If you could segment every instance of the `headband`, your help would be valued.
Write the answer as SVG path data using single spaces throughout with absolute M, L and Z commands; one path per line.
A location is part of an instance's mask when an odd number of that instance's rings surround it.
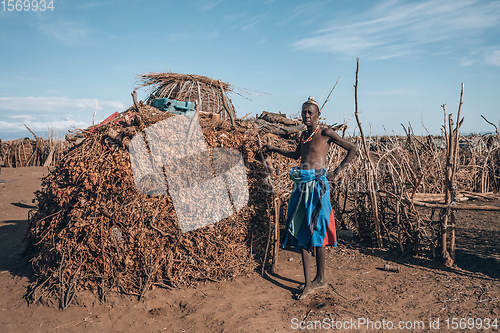
M 319 104 L 315 101 L 313 96 L 309 96 L 307 101 L 303 103 L 303 105 L 308 104 L 312 104 L 317 106 L 319 111 L 319 108 L 320 110 Z

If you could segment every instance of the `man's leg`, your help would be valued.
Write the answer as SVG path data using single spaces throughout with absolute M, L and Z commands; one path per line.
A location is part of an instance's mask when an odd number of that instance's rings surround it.
M 312 289 L 316 289 L 325 286 L 325 279 L 324 275 L 325 265 L 325 260 L 326 254 L 325 247 L 316 247 L 316 259 L 317 271 L 315 279 L 311 282 Z
M 303 268 L 305 280 L 305 285 L 301 295 L 299 295 L 298 299 L 304 299 L 313 289 L 311 283 L 311 261 L 312 253 L 302 248 L 301 252 L 302 254 L 302 258 Z

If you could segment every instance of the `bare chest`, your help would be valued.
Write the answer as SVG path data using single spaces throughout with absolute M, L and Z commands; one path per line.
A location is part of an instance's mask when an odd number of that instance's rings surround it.
M 303 143 L 302 142 L 301 149 L 302 157 L 306 157 L 308 154 L 319 155 L 326 155 L 328 151 L 329 146 L 328 142 L 328 138 L 325 137 L 321 135 L 317 135 L 312 138 L 309 142 Z

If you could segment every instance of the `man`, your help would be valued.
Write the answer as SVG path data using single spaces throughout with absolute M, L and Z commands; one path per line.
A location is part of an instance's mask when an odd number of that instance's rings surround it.
M 303 103 L 301 117 L 307 128 L 301 135 L 299 143 L 294 151 L 286 150 L 266 145 L 263 150 L 265 153 L 276 152 L 286 157 L 297 159 L 301 158 L 300 168 L 294 167 L 290 173 L 290 177 L 294 183 L 294 189 L 289 201 L 287 225 L 287 233 L 285 245 L 289 243 L 301 252 L 305 279 L 305 285 L 298 299 L 303 299 L 311 292 L 326 285 L 324 276 L 325 260 L 325 251 L 324 246 L 329 245 L 336 246 L 336 237 L 334 220 L 329 197 L 329 186 L 327 176 L 331 181 L 338 175 L 342 168 L 349 164 L 357 155 L 357 146 L 342 138 L 330 128 L 319 126 L 320 109 L 318 104 L 311 96 L 307 101 Z M 325 167 L 329 146 L 333 143 L 349 151 L 344 159 L 336 169 L 327 173 Z M 315 279 L 311 281 L 311 259 L 315 251 L 316 254 L 317 273 Z

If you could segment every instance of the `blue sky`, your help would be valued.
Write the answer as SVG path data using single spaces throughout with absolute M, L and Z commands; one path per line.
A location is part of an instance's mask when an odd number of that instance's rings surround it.
M 350 119 L 351 132 L 354 127 L 354 87 L 356 56 L 360 59 L 358 101 L 364 131 L 378 134 L 403 132 L 401 125 L 411 123 L 416 134 L 426 134 L 422 122 L 434 134 L 438 134 L 443 121 L 442 104 L 446 103 L 447 112 L 457 114 L 461 82 L 466 86 L 462 114 L 465 118 L 462 132 L 480 132 L 494 130 L 479 116 L 481 115 L 498 125 L 500 114 L 495 98 L 500 91 L 500 1 L 472 0 L 403 1 L 399 0 L 364 1 L 173 1 L 77 1 L 53 0 L 54 11 L 9 12 L 0 7 L 0 136 L 3 140 L 30 136 L 23 123 L 47 139 L 49 129 L 62 138 L 67 128 L 85 128 L 90 125 L 97 104 L 95 121 L 99 122 L 114 111 L 122 111 L 132 104 L 130 94 L 137 83 L 137 73 L 169 71 L 209 76 L 231 83 L 235 88 L 261 92 L 248 95 L 249 100 L 233 93 L 232 99 L 240 116 L 270 111 L 298 114 L 301 104 L 310 95 L 323 100 L 339 76 L 339 82 L 323 112 L 327 122 L 331 124 Z M 139 99 L 145 98 L 146 90 L 139 90 Z

